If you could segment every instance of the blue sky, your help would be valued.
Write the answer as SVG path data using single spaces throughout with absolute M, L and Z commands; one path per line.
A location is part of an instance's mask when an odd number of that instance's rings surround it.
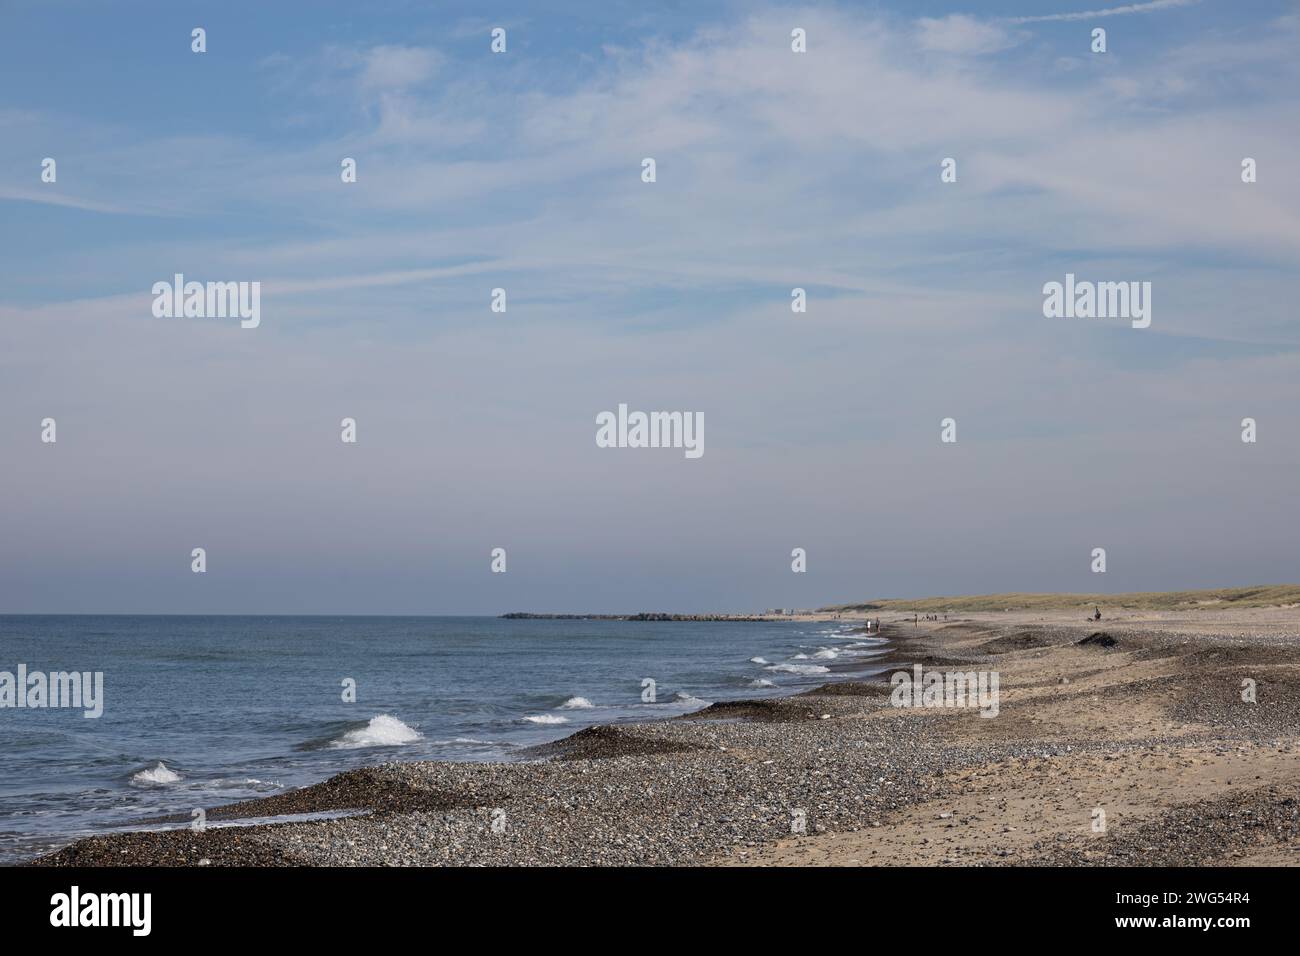
M 1296 266 L 1300 251 L 1295 3 L 1189 2 L 1133 4 L 492 4 L 10 3 L 0 36 L 0 439 L 5 473 L 0 535 L 0 611 L 457 612 L 534 610 L 751 609 L 885 596 L 1006 590 L 1128 590 L 1300 580 L 1290 487 L 1299 461 Z M 594 416 L 617 405 L 702 411 L 708 424 L 704 458 L 594 447 Z M 173 275 L 263 283 L 263 326 L 151 317 L 149 287 Z M 1041 286 L 1064 276 L 1153 283 L 1153 325 L 1043 318 Z M 487 553 L 499 545 L 511 554 L 507 575 L 488 574 Z M 341 417 L 358 418 L 358 446 L 338 442 Z M 1089 574 L 1088 553 L 1106 545 L 1111 571 Z M 809 574 L 790 574 L 789 550 L 808 548 Z M 939 445 L 939 420 L 958 419 L 958 444 Z M 189 552 L 206 546 L 210 573 L 190 575 Z M 43 417 L 59 420 L 57 446 L 38 443 Z M 1260 443 L 1239 442 L 1244 416 L 1260 421 Z M 793 286 L 809 290 L 808 314 L 789 312 Z M 490 289 L 508 289 L 508 313 L 488 311 Z M 508 53 L 489 53 L 493 26 L 508 30 Z M 358 183 L 339 182 L 342 157 L 357 158 Z M 1258 159 L 1259 182 L 1239 181 L 1243 156 Z M 958 182 L 940 184 L 939 162 L 956 157 Z M 794 26 L 808 30 L 808 53 L 789 52 Z M 192 27 L 207 29 L 208 53 L 190 52 Z M 658 182 L 640 182 L 642 157 L 656 157 Z M 45 156 L 58 160 L 58 183 L 39 181 Z M 1088 51 L 1095 26 L 1107 29 L 1108 52 Z

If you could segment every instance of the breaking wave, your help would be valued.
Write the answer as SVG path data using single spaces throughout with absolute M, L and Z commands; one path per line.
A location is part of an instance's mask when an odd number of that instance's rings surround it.
M 372 718 L 366 726 L 348 731 L 341 737 L 331 742 L 330 747 L 338 749 L 348 749 L 381 746 L 397 746 L 410 743 L 420 738 L 420 734 L 397 718 L 382 713 Z
M 131 783 L 138 786 L 160 786 L 173 784 L 178 782 L 182 779 L 180 775 L 166 767 L 163 762 L 159 761 L 156 766 L 135 773 L 131 778 Z
M 765 669 L 776 672 L 782 672 L 796 674 L 820 674 L 829 673 L 829 668 L 821 665 L 803 664 L 778 664 L 769 666 Z

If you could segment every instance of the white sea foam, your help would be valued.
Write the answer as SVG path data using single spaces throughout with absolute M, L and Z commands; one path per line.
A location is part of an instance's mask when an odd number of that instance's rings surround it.
M 763 678 L 759 678 L 749 682 L 748 686 L 756 688 L 763 688 L 776 686 L 773 681 Z
M 220 778 L 201 785 L 205 788 L 214 790 L 258 788 L 267 789 L 282 789 L 282 784 L 275 781 L 265 781 L 255 778 L 236 777 L 232 778 Z
M 792 656 L 791 660 L 808 660 L 808 655 L 803 653 L 799 653 Z
M 827 648 L 823 648 L 811 655 L 815 659 L 836 659 L 840 653 L 833 649 Z
M 397 746 L 410 743 L 420 738 L 420 734 L 397 718 L 384 714 L 373 717 L 365 727 L 352 730 L 330 744 L 331 748 L 348 749 L 382 746 Z
M 690 694 L 686 692 L 679 691 L 675 693 L 675 700 L 680 703 L 685 703 L 707 705 L 709 702 Z
M 765 665 L 769 663 L 766 659 L 760 656 L 756 656 L 749 659 L 750 662 L 756 664 Z
M 778 664 L 769 666 L 765 669 L 776 672 L 781 672 L 797 674 L 820 674 L 829 672 L 829 668 L 820 665 L 802 664 Z
M 575 709 L 590 709 L 595 706 L 589 699 L 579 696 L 573 696 L 566 700 L 558 709 L 574 710 Z
M 160 760 L 155 767 L 139 771 L 131 777 L 131 782 L 138 786 L 159 786 L 177 783 L 182 779 L 180 775 L 166 767 Z
M 569 722 L 569 718 L 561 715 L 549 714 L 537 715 L 529 716 L 522 718 L 527 722 L 544 725 L 554 725 L 563 724 Z

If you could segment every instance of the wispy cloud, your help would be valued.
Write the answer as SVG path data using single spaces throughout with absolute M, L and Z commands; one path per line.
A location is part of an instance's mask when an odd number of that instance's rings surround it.
M 949 53 L 974 54 L 986 54 L 1004 50 L 1016 44 L 1021 39 L 998 23 L 962 14 L 953 14 L 942 18 L 920 18 L 917 22 L 920 46 L 925 50 Z
M 401 46 L 381 45 L 365 50 L 360 81 L 363 88 L 369 90 L 405 90 L 424 82 L 436 73 L 441 57 L 432 49 Z
M 93 199 L 86 199 L 49 189 L 26 189 L 0 186 L 0 202 L 6 201 L 40 203 L 92 212 L 114 214 L 147 215 L 161 214 L 142 208 L 130 208 L 110 202 Z

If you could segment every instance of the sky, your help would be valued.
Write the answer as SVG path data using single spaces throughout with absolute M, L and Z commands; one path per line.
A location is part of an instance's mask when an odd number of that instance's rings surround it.
M 746 611 L 894 597 L 1015 591 L 1123 592 L 1300 581 L 1294 485 L 1300 469 L 1300 327 L 1295 308 L 1300 243 L 1300 8 L 1289 2 L 749 4 L 745 3 L 85 2 L 5 0 L 0 33 L 0 613 L 494 614 L 509 611 Z M 151 287 L 181 272 L 191 280 L 261 282 L 261 325 L 222 318 L 155 318 Z M 1070 273 L 1085 281 L 1151 282 L 1152 322 L 1043 316 L 1043 286 Z M 596 415 L 619 406 L 702 414 L 706 452 L 596 446 Z M 340 441 L 342 418 L 357 420 L 357 443 Z M 356 159 L 357 182 L 342 182 L 342 158 Z M 807 572 L 792 572 L 792 548 L 806 549 Z M 793 288 L 807 290 L 807 312 L 791 311 Z M 490 571 L 496 547 L 507 550 L 507 573 Z M 506 312 L 489 308 L 493 288 L 507 290 Z M 193 28 L 206 30 L 206 53 L 191 51 Z M 43 419 L 57 421 L 57 442 L 41 441 Z M 956 420 L 956 442 L 940 441 L 943 419 Z M 1241 441 L 1245 417 L 1257 421 L 1257 442 Z M 1242 182 L 1244 157 L 1256 160 L 1257 182 Z M 943 159 L 956 159 L 956 182 L 941 181 Z M 1095 28 L 1106 29 L 1106 53 L 1091 52 Z M 208 570 L 192 573 L 192 549 L 202 547 Z M 806 31 L 806 53 L 791 51 L 793 29 Z M 1093 572 L 1093 549 L 1106 549 L 1106 573 Z M 56 182 L 42 182 L 43 159 L 56 160 Z M 496 27 L 506 30 L 506 52 L 489 48 Z

